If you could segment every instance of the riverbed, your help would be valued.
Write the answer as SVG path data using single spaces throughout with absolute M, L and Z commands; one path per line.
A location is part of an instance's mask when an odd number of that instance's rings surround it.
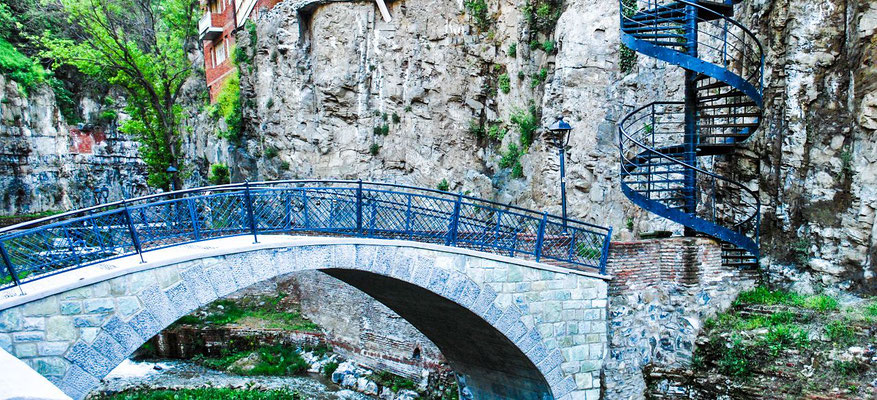
M 262 376 L 242 376 L 209 369 L 187 361 L 139 361 L 125 360 L 105 377 L 101 384 L 93 393 L 115 393 L 131 389 L 145 390 L 154 389 L 185 389 L 209 387 L 217 387 L 268 390 L 285 388 L 297 392 L 306 398 L 317 400 L 371 400 L 377 398 L 341 388 L 319 374 L 310 374 L 288 377 Z

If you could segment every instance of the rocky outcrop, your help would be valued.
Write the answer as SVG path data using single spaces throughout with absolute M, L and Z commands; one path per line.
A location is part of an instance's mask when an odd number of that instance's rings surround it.
M 114 125 L 106 126 L 87 124 L 72 126 L 66 124 L 58 109 L 52 90 L 45 86 L 34 88 L 28 95 L 24 95 L 18 84 L 0 75 L 0 172 L 0 216 L 72 209 L 94 204 L 94 188 L 107 187 L 107 199 L 111 202 L 127 196 L 136 196 L 146 192 L 144 164 L 137 155 L 137 143 L 119 133 Z M 87 98 L 82 101 L 86 113 L 98 111 L 98 104 Z

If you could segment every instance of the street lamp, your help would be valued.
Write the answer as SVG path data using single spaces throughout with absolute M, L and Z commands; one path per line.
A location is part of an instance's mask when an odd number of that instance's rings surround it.
M 178 189 L 176 186 L 176 174 L 178 171 L 178 169 L 171 165 L 166 169 L 166 173 L 170 174 L 171 176 L 172 191 L 177 191 Z
M 568 143 L 570 135 L 569 134 L 572 129 L 570 125 L 564 121 L 562 116 L 559 116 L 555 122 L 550 126 L 548 128 L 552 142 L 558 149 L 560 164 L 560 180 L 561 190 L 562 208 L 563 226 L 566 227 L 567 221 L 567 207 L 565 177 L 565 149 Z

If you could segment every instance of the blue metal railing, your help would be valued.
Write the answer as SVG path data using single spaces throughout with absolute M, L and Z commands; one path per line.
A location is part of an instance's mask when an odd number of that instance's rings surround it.
M 570 267 L 583 267 L 605 273 L 611 229 L 591 224 L 463 195 L 402 185 L 356 181 L 277 181 L 223 185 L 152 195 L 73 211 L 0 229 L 0 254 L 3 264 L 0 274 L 1 290 L 29 281 L 121 257 L 136 255 L 143 260 L 147 251 L 222 237 L 251 235 L 256 242 L 259 234 L 296 234 L 346 236 L 408 240 L 460 247 L 546 262 L 558 262 Z

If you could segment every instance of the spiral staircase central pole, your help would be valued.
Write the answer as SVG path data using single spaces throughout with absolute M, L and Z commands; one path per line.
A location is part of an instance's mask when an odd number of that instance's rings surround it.
M 684 92 L 685 97 L 683 158 L 684 162 L 692 166 L 697 166 L 697 156 L 696 151 L 698 143 L 697 108 L 697 73 L 686 68 Z M 698 32 L 697 10 L 695 6 L 689 4 L 685 9 L 686 50 L 687 54 L 696 58 L 698 54 L 697 38 Z M 684 209 L 686 213 L 696 217 L 697 209 L 697 190 L 696 185 L 697 181 L 696 170 L 688 168 L 684 170 Z M 686 226 L 684 236 L 693 236 L 698 232 Z M 696 4 L 697 0 L 692 0 Z

